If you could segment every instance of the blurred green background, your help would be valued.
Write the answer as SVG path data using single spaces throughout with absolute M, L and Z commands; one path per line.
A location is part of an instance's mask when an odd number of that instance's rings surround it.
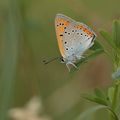
M 91 93 L 93 88 L 99 87 L 100 88 L 105 88 L 111 84 L 110 76 L 112 67 L 111 63 L 103 53 L 95 59 L 80 67 L 80 69 L 73 74 L 69 73 L 65 65 L 66 64 L 62 64 L 58 61 L 53 62 L 47 65 L 45 65 L 41 62 L 45 59 L 54 58 L 52 57 L 61 56 L 58 48 L 54 26 L 54 21 L 56 13 L 61 13 L 66 15 L 76 20 L 84 23 L 91 27 L 96 33 L 100 41 L 105 42 L 99 34 L 99 30 L 103 28 L 111 32 L 111 24 L 114 19 L 119 19 L 120 15 L 120 0 L 55 0 L 0 0 L 0 65 L 0 112 L 5 113 L 5 111 L 11 108 L 23 106 L 30 99 L 35 95 L 39 95 L 43 101 L 45 114 L 46 113 L 54 119 L 65 120 L 72 120 L 77 118 L 81 113 L 95 104 L 89 102 L 81 99 L 80 95 L 87 92 Z M 99 120 L 99 116 L 101 116 L 100 120 L 104 120 L 108 119 L 108 114 L 103 110 L 90 115 L 86 120 Z M 4 120 L 5 118 L 0 116 L 1 118 L 0 120 Z

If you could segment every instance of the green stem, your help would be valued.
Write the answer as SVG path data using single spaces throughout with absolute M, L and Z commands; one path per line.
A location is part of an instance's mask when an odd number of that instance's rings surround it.
M 108 107 L 109 112 L 110 110 L 111 116 L 111 120 L 119 120 L 118 116 L 116 114 L 112 109 Z
M 114 110 L 115 111 L 117 103 L 119 92 L 119 85 L 117 84 L 115 84 L 113 97 L 112 104 L 112 110 Z

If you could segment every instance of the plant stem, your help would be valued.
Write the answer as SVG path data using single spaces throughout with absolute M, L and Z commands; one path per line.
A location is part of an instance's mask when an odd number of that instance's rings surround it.
M 107 109 L 110 111 L 111 115 L 111 120 L 119 120 L 119 119 L 115 112 L 110 108 Z
M 112 110 L 114 110 L 115 111 L 117 103 L 119 92 L 119 84 L 116 83 L 114 89 L 114 93 L 112 103 Z

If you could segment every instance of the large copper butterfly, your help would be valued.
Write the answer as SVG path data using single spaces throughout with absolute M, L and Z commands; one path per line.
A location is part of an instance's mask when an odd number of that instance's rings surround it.
M 59 49 L 62 57 L 61 61 L 65 63 L 70 72 L 70 65 L 74 66 L 76 68 L 78 67 L 75 64 L 77 61 L 81 59 L 84 52 L 91 47 L 94 43 L 95 37 L 96 39 L 96 34 L 86 25 L 80 22 L 78 22 L 62 14 L 57 14 L 55 18 L 55 26 L 56 32 L 58 43 Z

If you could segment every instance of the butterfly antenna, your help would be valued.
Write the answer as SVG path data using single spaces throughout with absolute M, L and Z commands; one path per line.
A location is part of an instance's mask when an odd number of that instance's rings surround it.
M 49 60 L 45 61 L 47 60 L 43 60 L 43 63 L 46 64 L 50 63 L 58 59 L 61 59 L 61 57 L 57 57 L 53 58 Z

